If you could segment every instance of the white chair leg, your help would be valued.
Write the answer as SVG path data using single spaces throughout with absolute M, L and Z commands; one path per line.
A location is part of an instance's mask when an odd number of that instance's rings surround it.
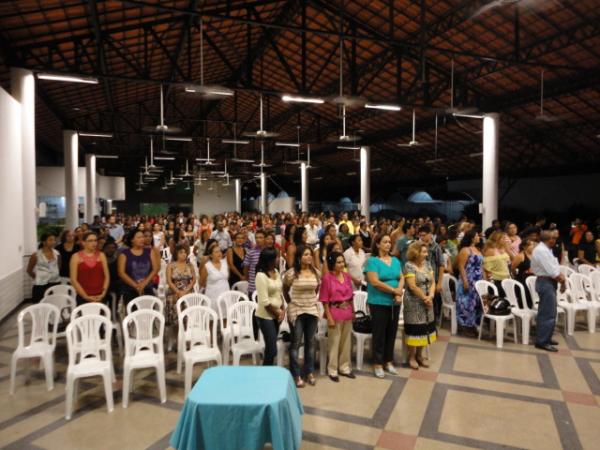
M 457 333 L 457 324 L 456 309 L 454 308 L 450 310 L 451 318 L 451 333 L 452 335 L 456 335 Z
M 117 342 L 118 347 L 119 355 L 122 359 L 124 357 L 123 350 L 123 339 L 121 327 L 117 324 L 114 325 L 115 334 Z
M 320 364 L 320 374 L 325 376 L 326 370 L 328 352 L 327 341 L 324 337 L 319 340 Z
M 229 364 L 230 344 L 230 340 L 229 336 L 224 336 L 223 339 L 223 365 L 227 365 Z
M 595 333 L 595 325 L 596 317 L 595 311 L 593 308 L 589 308 L 587 311 L 588 329 L 589 333 Z
M 107 370 L 103 375 L 104 387 L 108 413 L 112 412 L 114 408 L 114 404 L 112 386 L 112 377 L 111 372 Z
M 232 358 L 232 362 L 234 366 L 239 366 L 241 355 L 241 354 L 234 350 L 233 353 Z
M 575 319 L 576 311 L 572 309 L 568 309 L 567 312 L 568 331 L 568 335 L 572 336 L 574 332 L 575 324 Z
M 364 353 L 364 341 L 362 337 L 357 335 L 356 340 L 356 365 L 358 370 L 362 370 L 363 365 Z
M 177 373 L 180 374 L 182 373 L 183 357 L 183 338 L 181 334 L 181 331 L 178 331 L 177 340 Z
M 128 408 L 129 395 L 131 388 L 131 378 L 132 372 L 128 366 L 124 365 L 123 373 L 122 394 L 122 404 L 123 408 Z
M 285 346 L 281 340 L 277 340 L 277 351 L 276 362 L 277 366 L 283 367 L 283 353 L 285 350 Z
M 496 325 L 496 342 L 497 348 L 503 348 L 504 332 L 505 325 L 504 321 L 499 321 Z M 496 321 L 491 321 L 494 322 Z
M 67 374 L 66 384 L 65 389 L 66 390 L 65 403 L 66 408 L 65 413 L 65 419 L 70 420 L 72 416 L 73 406 L 74 398 L 73 400 L 74 388 L 74 380 L 73 375 Z
M 480 322 L 479 330 L 479 334 L 478 339 L 481 340 L 483 328 L 484 323 L 484 319 L 485 319 L 482 314 L 482 316 Z
M 46 383 L 48 392 L 54 388 L 53 358 L 53 353 L 48 353 L 39 359 L 43 362 L 45 374 Z
M 15 387 L 17 363 L 19 358 L 18 358 L 16 354 L 13 354 L 11 359 L 10 386 L 10 395 L 14 395 Z
M 190 361 L 185 361 L 185 379 L 184 381 L 185 393 L 186 398 L 191 389 L 192 378 L 193 374 L 193 363 Z
M 165 370 L 164 361 L 162 361 L 158 364 L 156 372 L 157 374 L 157 379 L 159 390 L 160 395 L 161 403 L 165 403 L 167 399 L 166 394 L 166 383 Z
M 256 352 L 252 352 L 251 356 L 252 356 L 253 365 L 257 366 Z

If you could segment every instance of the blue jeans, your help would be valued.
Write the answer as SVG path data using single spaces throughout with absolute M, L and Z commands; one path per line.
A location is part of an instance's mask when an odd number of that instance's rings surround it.
M 314 338 L 317 330 L 318 320 L 317 316 L 306 314 L 301 314 L 296 319 L 294 323 L 290 325 L 291 333 L 290 354 L 290 370 L 293 377 L 297 377 L 310 374 L 314 372 Z M 299 349 L 304 344 L 304 369 L 302 372 L 298 361 L 299 357 Z
M 274 360 L 277 355 L 277 339 L 279 328 L 279 322 L 276 320 L 256 317 L 265 342 L 265 352 L 263 360 L 263 365 L 265 366 L 274 365 Z
M 537 277 L 535 287 L 540 299 L 538 307 L 536 341 L 536 345 L 549 345 L 555 327 L 557 311 L 557 300 L 556 296 L 557 284 L 553 279 Z

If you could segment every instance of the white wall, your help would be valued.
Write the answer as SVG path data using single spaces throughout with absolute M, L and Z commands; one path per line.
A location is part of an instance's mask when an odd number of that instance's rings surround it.
M 39 166 L 36 168 L 37 188 L 37 196 L 65 196 L 65 172 L 64 167 L 49 167 Z M 97 175 L 97 194 L 99 198 L 118 200 L 125 200 L 125 178 L 108 176 Z M 77 193 L 78 197 L 85 197 L 86 189 L 86 180 L 85 167 L 78 167 L 78 182 Z
M 10 217 L 10 222 L 4 221 L 0 235 L 0 246 L 2 253 L 0 260 L 0 319 L 4 317 L 23 300 L 23 290 L 22 275 L 24 250 L 22 189 L 21 130 L 21 108 L 19 103 L 4 90 L 0 87 L 0 209 L 6 217 Z
M 268 212 L 272 214 L 282 212 L 286 213 L 291 212 L 295 212 L 296 208 L 295 207 L 295 197 L 288 197 L 286 198 L 276 198 L 270 201 L 267 206 Z M 249 207 L 254 210 L 259 210 L 260 206 L 258 200 L 253 200 L 255 201 L 248 202 Z
M 223 186 L 221 182 L 212 182 L 213 190 L 209 190 L 211 182 L 203 182 L 202 186 L 194 186 L 193 205 L 193 212 L 197 215 L 213 215 L 236 210 L 235 184 L 232 181 L 229 186 Z

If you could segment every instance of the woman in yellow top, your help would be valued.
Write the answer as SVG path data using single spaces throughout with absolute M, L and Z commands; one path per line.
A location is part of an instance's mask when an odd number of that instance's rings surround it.
M 277 352 L 277 338 L 279 330 L 279 326 L 284 317 L 285 313 L 282 296 L 282 283 L 280 275 L 276 268 L 277 250 L 267 247 L 261 251 L 256 268 L 256 276 L 255 281 L 258 305 L 255 315 L 257 318 L 259 326 L 265 341 L 265 351 L 263 365 L 273 365 Z
M 495 231 L 489 237 L 485 244 L 483 252 L 483 267 L 485 272 L 486 278 L 494 283 L 498 290 L 499 296 L 504 297 L 505 293 L 501 286 L 502 280 L 510 278 L 510 263 L 511 259 L 506 244 L 506 234 L 501 231 Z

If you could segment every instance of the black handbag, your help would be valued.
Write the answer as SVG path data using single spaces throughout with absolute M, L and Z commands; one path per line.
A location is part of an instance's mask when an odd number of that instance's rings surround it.
M 352 325 L 354 331 L 358 333 L 368 334 L 372 334 L 372 321 L 371 317 L 367 315 L 362 311 L 357 311 L 355 314 L 355 318 Z
M 489 305 L 487 313 L 491 315 L 502 316 L 511 314 L 511 305 L 509 301 L 503 298 L 497 298 L 492 299 Z

